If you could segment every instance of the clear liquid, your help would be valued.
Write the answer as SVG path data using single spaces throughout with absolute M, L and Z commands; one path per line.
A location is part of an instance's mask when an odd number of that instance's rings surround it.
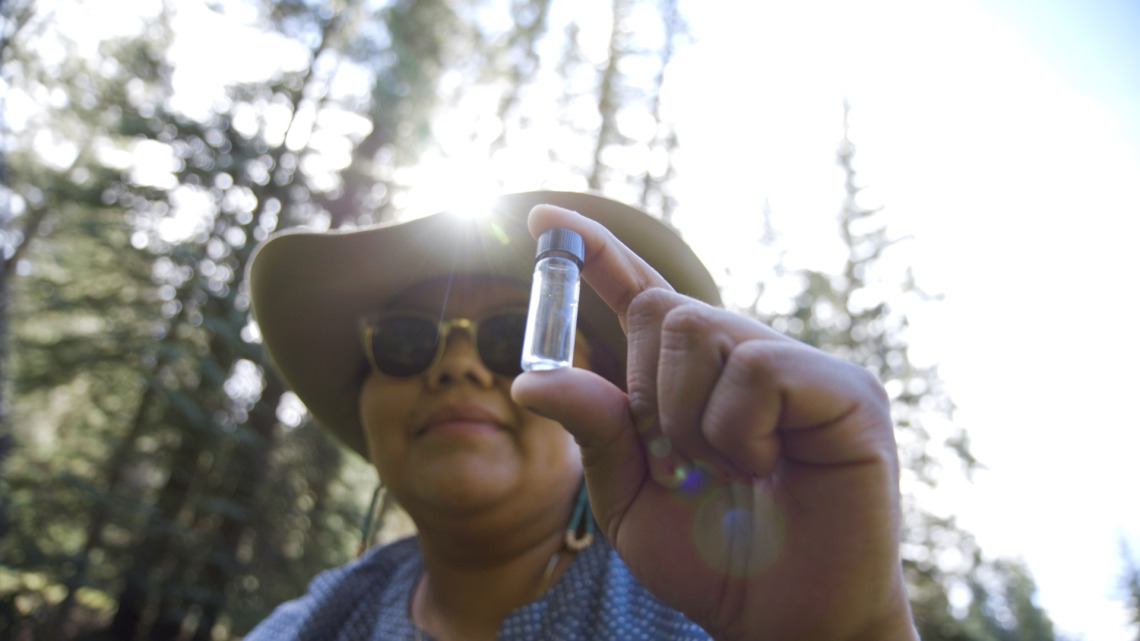
M 574 260 L 558 256 L 549 256 L 537 261 L 532 284 L 528 316 L 521 363 L 523 370 L 534 371 L 566 368 L 572 366 L 579 296 L 579 267 Z

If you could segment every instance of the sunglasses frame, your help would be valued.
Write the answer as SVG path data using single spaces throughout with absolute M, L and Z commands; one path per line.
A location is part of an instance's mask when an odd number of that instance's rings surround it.
M 479 326 L 489 320 L 509 316 L 517 316 L 522 318 L 524 331 L 527 312 L 526 308 L 521 307 L 516 309 L 509 309 L 492 311 L 476 319 L 466 318 L 441 319 L 437 316 L 425 312 L 407 311 L 390 311 L 363 318 L 361 324 L 361 337 L 364 354 L 371 370 L 390 378 L 399 379 L 411 379 L 420 377 L 425 375 L 438 365 L 445 351 L 453 329 L 459 329 L 466 332 L 471 342 L 471 346 L 483 367 L 497 376 L 512 378 L 522 372 L 521 365 L 521 351 L 523 336 L 519 336 L 519 363 L 515 363 L 518 371 L 510 375 L 495 370 L 484 359 L 479 349 Z M 426 320 L 436 327 L 437 337 L 435 351 L 430 362 L 422 371 L 408 375 L 391 374 L 380 368 L 376 361 L 372 344 L 375 331 L 379 323 L 392 318 L 416 318 Z

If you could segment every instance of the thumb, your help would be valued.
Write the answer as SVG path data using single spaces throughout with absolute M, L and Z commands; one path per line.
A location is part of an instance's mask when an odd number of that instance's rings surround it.
M 582 451 L 583 465 L 595 516 L 604 530 L 608 530 L 607 517 L 623 513 L 633 500 L 647 476 L 646 461 L 643 446 L 634 428 L 626 393 L 599 375 L 586 369 L 568 368 L 538 372 L 525 372 L 516 377 L 512 385 L 511 394 L 516 403 L 562 424 L 574 437 Z

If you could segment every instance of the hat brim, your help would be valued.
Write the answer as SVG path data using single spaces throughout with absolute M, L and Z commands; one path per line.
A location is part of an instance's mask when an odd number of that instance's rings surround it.
M 367 448 L 358 415 L 358 392 L 366 361 L 359 341 L 360 319 L 381 309 L 393 298 L 417 284 L 456 274 L 478 274 L 529 284 L 537 245 L 525 225 L 530 208 L 543 203 L 570 209 L 599 222 L 659 272 L 677 291 L 715 305 L 720 305 L 719 289 L 703 264 L 674 231 L 660 221 L 632 207 L 592 194 L 543 191 L 508 195 L 496 200 L 488 216 L 466 217 L 447 212 L 404 222 L 384 224 L 359 230 L 318 232 L 286 231 L 271 236 L 257 250 L 251 260 L 249 278 L 252 309 L 268 353 L 284 379 L 318 421 L 352 449 L 367 458 Z M 582 289 L 579 317 L 584 327 L 611 349 L 625 371 L 626 339 L 613 311 L 587 286 Z

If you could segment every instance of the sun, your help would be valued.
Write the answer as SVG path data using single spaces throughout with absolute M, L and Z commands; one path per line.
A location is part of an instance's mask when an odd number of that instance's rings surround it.
M 488 216 L 497 197 L 502 196 L 502 184 L 494 176 L 485 158 L 451 157 L 431 154 L 420 162 L 403 177 L 407 188 L 401 208 L 406 218 L 417 218 L 444 211 L 455 213 L 465 218 L 478 219 Z

